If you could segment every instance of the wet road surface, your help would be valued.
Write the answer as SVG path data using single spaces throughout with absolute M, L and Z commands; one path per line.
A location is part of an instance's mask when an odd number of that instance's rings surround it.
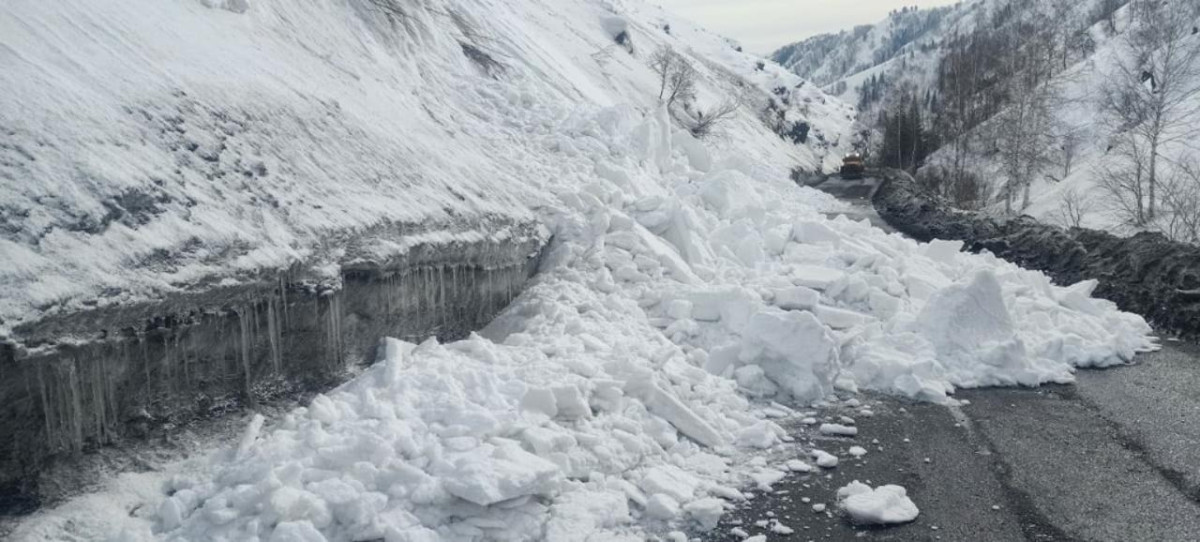
M 752 534 L 768 534 L 768 540 L 995 541 L 1137 541 L 1190 542 L 1200 540 L 1200 347 L 1168 341 L 1162 351 L 1141 355 L 1134 364 L 1107 370 L 1078 372 L 1078 384 L 1030 389 L 964 390 L 956 397 L 969 403 L 955 408 L 877 396 L 865 399 L 873 415 L 863 417 L 860 408 L 840 407 L 821 414 L 826 417 L 849 416 L 855 419 L 860 436 L 848 438 L 822 436 L 808 426 L 790 427 L 798 442 L 792 456 L 777 456 L 778 464 L 799 456 L 801 448 L 817 447 L 840 456 L 839 467 L 812 474 L 791 475 L 728 516 L 706 540 L 738 540 L 729 531 L 737 526 Z M 903 485 L 922 512 L 915 522 L 897 527 L 865 529 L 854 526 L 834 507 L 834 492 L 851 481 Z M 797 531 L 789 536 L 770 531 L 772 518 Z M 869 450 L 861 459 L 852 459 L 845 451 L 856 444 Z M 827 503 L 830 512 L 814 513 L 812 503 Z M 754 525 L 765 519 L 768 527 Z

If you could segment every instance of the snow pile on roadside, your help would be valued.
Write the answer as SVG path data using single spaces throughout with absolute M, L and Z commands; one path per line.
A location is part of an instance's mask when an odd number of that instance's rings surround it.
M 829 196 L 797 187 L 786 178 L 787 158 L 818 166 L 822 158 L 806 146 L 797 152 L 748 114 L 729 125 L 735 145 L 723 149 L 681 131 L 664 111 L 602 104 L 654 88 L 640 60 L 610 59 L 639 66 L 569 82 L 592 93 L 563 93 L 568 76 L 541 63 L 527 69 L 549 79 L 526 78 L 514 60 L 510 81 L 481 78 L 448 102 L 432 104 L 448 127 L 491 155 L 487 171 L 507 171 L 497 182 L 523 182 L 540 194 L 524 203 L 555 234 L 535 283 L 489 327 L 463 342 L 413 345 L 388 340 L 378 363 L 361 376 L 299 409 L 264 432 L 253 422 L 236 447 L 174 470 L 158 492 L 68 509 L 70 528 L 126 540 L 487 540 L 646 539 L 646 532 L 712 527 L 750 484 L 768 487 L 788 471 L 745 458 L 789 438 L 773 419 L 794 414 L 769 402 L 818 403 L 837 389 L 873 388 L 927 400 L 945 401 L 956 387 L 1069 381 L 1073 367 L 1119 363 L 1153 344 L 1145 321 L 1087 297 L 1087 285 L 1065 288 L 991 257 L 962 254 L 954 243 L 920 244 L 841 217 L 829 220 L 822 212 L 837 208 Z M 543 16 L 541 6 L 513 3 L 495 11 L 486 24 L 509 25 L 504 39 L 554 44 L 518 22 Z M 593 2 L 563 2 L 560 9 L 593 34 L 606 32 Z M 590 42 L 562 53 L 580 62 L 593 58 Z M 609 96 L 588 84 L 630 85 Z M 837 457 L 814 454 L 819 467 L 836 466 Z M 676 23 L 672 37 L 690 31 Z M 573 74 L 573 63 L 553 64 Z M 735 54 L 722 42 L 718 54 Z
M 870 386 L 926 399 L 944 399 L 955 386 L 994 383 L 1032 384 L 1070 379 L 1071 363 L 1111 363 L 1151 345 L 1144 322 L 1081 295 L 1086 288 L 1054 288 L 1045 278 L 990 258 L 959 253 L 952 242 L 923 245 L 842 218 L 826 219 L 812 207 L 822 197 L 767 180 L 755 186 L 734 160 L 707 173 L 690 168 L 693 153 L 671 143 L 686 140 L 661 114 L 647 118 L 606 110 L 589 120 L 598 130 L 567 129 L 575 149 L 602 149 L 560 159 L 569 166 L 581 157 L 601 174 L 578 190 L 563 190 L 545 216 L 557 236 L 537 283 L 481 334 L 453 344 L 386 342 L 382 359 L 364 375 L 291 414 L 269 433 L 248 432 L 239 448 L 218 454 L 197 472 L 169 480 L 157 502 L 145 503 L 125 527 L 131 539 L 290 539 L 482 540 L 579 539 L 596 532 L 631 541 L 670 527 L 711 528 L 750 482 L 768 486 L 784 472 L 736 458 L 778 444 L 787 436 L 755 399 L 810 402 L 822 400 L 836 387 Z M 910 502 L 887 487 L 847 498 L 847 511 L 890 522 L 916 514 Z M 818 465 L 831 466 L 838 458 L 817 456 Z M 661 156 L 651 163 L 622 157 Z
M 873 488 L 856 480 L 839 489 L 836 494 L 839 506 L 855 523 L 881 525 L 907 523 L 915 520 L 919 514 L 918 508 L 908 496 L 905 488 L 897 485 L 885 485 Z

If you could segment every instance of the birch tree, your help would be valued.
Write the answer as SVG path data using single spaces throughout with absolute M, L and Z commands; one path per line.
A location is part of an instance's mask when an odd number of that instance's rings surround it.
M 1144 150 L 1145 166 L 1144 176 L 1145 184 L 1136 194 L 1139 222 L 1136 226 L 1144 226 L 1155 220 L 1159 205 L 1159 190 L 1162 183 L 1162 154 L 1164 147 L 1197 134 L 1196 120 L 1200 120 L 1200 37 L 1193 34 L 1193 25 L 1198 9 L 1195 2 L 1165 2 L 1161 0 L 1136 0 L 1130 4 L 1131 25 L 1124 35 L 1124 50 L 1106 79 L 1108 84 L 1103 93 L 1102 106 L 1117 133 L 1136 140 L 1133 145 Z

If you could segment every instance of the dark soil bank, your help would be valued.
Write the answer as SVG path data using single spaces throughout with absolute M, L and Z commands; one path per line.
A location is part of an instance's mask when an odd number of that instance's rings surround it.
M 988 251 L 1024 267 L 1044 271 L 1062 286 L 1093 278 L 1100 281 L 1095 296 L 1113 301 L 1123 310 L 1142 315 L 1159 330 L 1190 338 L 1200 337 L 1200 247 L 1173 242 L 1157 233 L 1142 233 L 1125 239 L 1100 231 L 1076 228 L 1067 229 L 1039 223 L 1027 217 L 1005 220 L 953 209 L 941 199 L 921 189 L 908 174 L 888 171 L 873 200 L 876 210 L 891 226 L 917 240 L 928 241 L 935 238 L 964 241 L 971 252 Z

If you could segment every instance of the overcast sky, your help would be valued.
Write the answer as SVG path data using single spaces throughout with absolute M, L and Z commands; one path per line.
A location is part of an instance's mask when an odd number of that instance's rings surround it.
M 953 4 L 958 0 L 657 0 L 661 5 L 711 30 L 738 40 L 747 50 L 766 55 L 782 46 L 816 34 L 834 32 L 861 24 L 879 22 L 891 11 L 906 6 L 918 5 L 924 7 Z

